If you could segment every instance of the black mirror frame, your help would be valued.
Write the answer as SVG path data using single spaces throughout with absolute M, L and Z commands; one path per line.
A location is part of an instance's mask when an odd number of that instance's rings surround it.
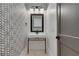
M 30 26 L 31 32 L 44 32 L 44 14 L 31 14 L 31 15 L 30 19 L 31 17 L 30 21 L 31 20 L 30 24 L 31 24 Z M 42 16 L 42 31 L 33 31 L 32 29 L 32 20 L 33 22 L 32 17 L 33 16 L 35 15 L 38 16 L 36 15 L 40 16 L 38 15 Z

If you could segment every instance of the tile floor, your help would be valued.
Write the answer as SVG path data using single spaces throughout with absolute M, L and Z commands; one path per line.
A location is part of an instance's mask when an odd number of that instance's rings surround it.
M 28 55 L 27 51 L 27 47 L 25 47 L 20 56 L 47 56 L 47 52 L 45 55 L 45 51 L 43 49 L 39 50 L 33 49 L 35 50 L 31 49 L 30 50 Z

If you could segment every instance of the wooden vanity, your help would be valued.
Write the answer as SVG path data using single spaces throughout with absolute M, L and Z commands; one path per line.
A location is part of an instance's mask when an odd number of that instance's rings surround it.
M 29 41 L 44 41 L 45 42 L 44 46 L 45 44 L 45 54 L 46 52 L 46 37 L 28 37 L 28 44 L 27 51 L 29 55 L 29 44 L 30 46 Z

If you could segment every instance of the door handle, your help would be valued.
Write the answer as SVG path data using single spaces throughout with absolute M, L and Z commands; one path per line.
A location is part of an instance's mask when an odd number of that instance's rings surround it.
M 60 40 L 60 36 L 56 36 L 56 39 L 59 40 Z

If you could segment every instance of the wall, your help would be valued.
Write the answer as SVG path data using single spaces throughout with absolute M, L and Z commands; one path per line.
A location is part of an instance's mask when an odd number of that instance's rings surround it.
M 1 32 L 0 37 L 0 55 L 9 55 L 7 56 L 14 55 L 20 55 L 21 51 L 22 51 L 25 45 L 27 33 L 26 30 L 25 21 L 26 23 L 26 13 L 27 13 L 25 8 L 24 5 L 25 4 L 12 3 L 8 4 L 10 3 L 3 3 L 5 4 L 1 3 L 3 4 L 0 3 L 0 34 Z
M 56 16 L 57 18 L 56 13 L 56 4 L 52 3 L 54 4 L 49 4 L 47 11 L 47 31 L 48 41 L 47 39 L 48 43 L 48 47 L 47 45 L 48 49 L 48 55 L 52 56 L 56 56 L 57 54 L 57 42 L 56 38 L 57 32 L 57 20 Z

